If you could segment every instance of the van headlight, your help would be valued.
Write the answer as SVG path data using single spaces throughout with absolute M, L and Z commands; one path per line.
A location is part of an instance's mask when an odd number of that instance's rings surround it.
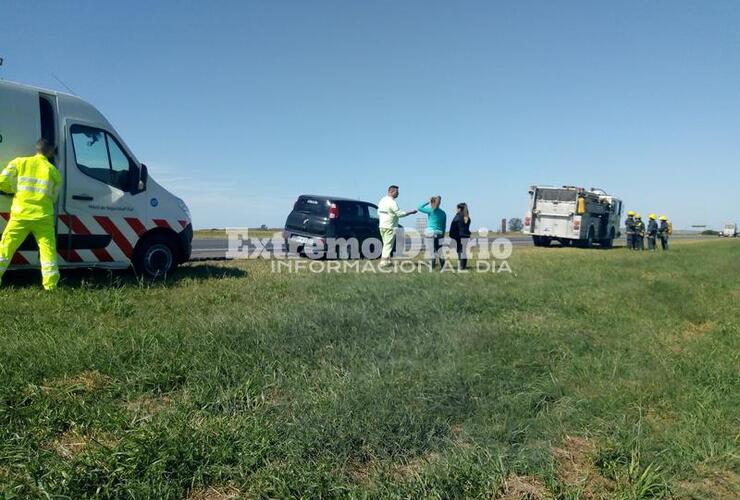
M 189 209 L 187 205 L 182 199 L 178 198 L 177 197 L 177 201 L 180 208 L 186 215 L 189 221 L 190 219 L 191 221 L 191 214 Z

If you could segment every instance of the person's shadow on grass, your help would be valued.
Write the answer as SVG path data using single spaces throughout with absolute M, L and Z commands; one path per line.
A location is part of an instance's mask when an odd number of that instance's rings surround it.
M 247 276 L 247 272 L 238 268 L 206 264 L 180 265 L 172 274 L 156 279 L 150 279 L 138 276 L 130 269 L 126 270 L 82 269 L 72 269 L 62 270 L 59 288 L 97 288 L 114 286 L 119 287 L 124 286 L 167 287 L 176 285 L 188 281 L 205 281 L 229 278 L 238 278 Z M 29 288 L 36 287 L 41 288 L 41 276 L 38 268 L 29 270 L 14 270 L 6 272 L 2 280 L 2 288 Z

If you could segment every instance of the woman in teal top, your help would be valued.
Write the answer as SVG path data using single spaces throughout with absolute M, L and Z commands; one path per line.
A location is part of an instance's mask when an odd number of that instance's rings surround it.
M 444 237 L 446 225 L 446 213 L 440 208 L 441 200 L 441 196 L 433 196 L 429 201 L 418 206 L 418 211 L 427 214 L 426 238 L 432 238 L 432 244 L 433 252 L 431 261 L 432 269 L 435 269 L 436 258 L 439 257 L 440 269 L 444 268 L 445 262 L 443 251 L 440 251 Z

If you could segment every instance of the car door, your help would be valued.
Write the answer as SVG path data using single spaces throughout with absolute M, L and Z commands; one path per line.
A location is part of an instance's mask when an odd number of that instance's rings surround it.
M 83 123 L 69 122 L 67 126 L 66 163 L 66 186 L 63 212 L 58 219 L 66 226 L 69 236 L 65 251 L 69 253 L 71 262 L 100 263 L 106 267 L 128 267 L 137 237 L 137 222 L 141 220 L 133 194 L 135 190 L 133 179 L 138 179 L 138 167 L 114 135 L 107 130 Z
M 353 237 L 358 239 L 360 243 L 370 234 L 368 224 L 367 209 L 366 204 L 352 201 L 344 203 L 344 208 L 339 211 L 340 219 L 344 218 L 347 225 L 346 231 L 347 237 Z
M 378 207 L 370 203 L 366 204 L 367 212 L 367 219 L 368 237 L 371 238 L 380 239 L 380 217 L 378 214 Z

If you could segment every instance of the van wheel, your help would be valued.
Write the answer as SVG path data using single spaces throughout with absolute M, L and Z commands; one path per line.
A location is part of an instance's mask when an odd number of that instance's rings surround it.
M 138 245 L 133 259 L 134 267 L 137 273 L 152 279 L 164 278 L 173 272 L 177 264 L 177 252 L 175 244 L 170 237 L 160 234 L 154 234 L 147 237 Z

